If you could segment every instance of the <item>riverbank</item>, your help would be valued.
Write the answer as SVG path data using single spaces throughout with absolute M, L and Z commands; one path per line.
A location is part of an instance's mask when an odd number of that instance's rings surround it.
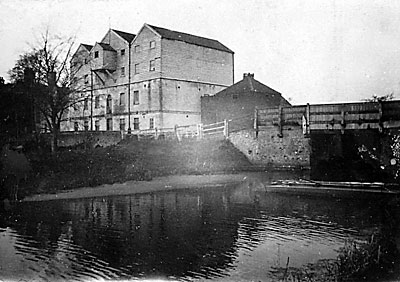
M 100 197 L 146 193 L 162 191 L 167 191 L 190 188 L 215 187 L 223 187 L 230 184 L 236 184 L 245 180 L 247 176 L 243 174 L 222 174 L 218 175 L 180 175 L 157 177 L 150 181 L 128 181 L 124 183 L 107 184 L 96 187 L 87 187 L 71 190 L 66 190 L 51 194 L 45 193 L 32 195 L 23 199 L 24 202 L 58 200 L 96 197 Z

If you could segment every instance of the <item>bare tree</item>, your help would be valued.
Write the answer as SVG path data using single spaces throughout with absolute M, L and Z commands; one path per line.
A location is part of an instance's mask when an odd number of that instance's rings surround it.
M 373 95 L 371 98 L 363 99 L 367 102 L 382 102 L 389 101 L 394 99 L 394 93 L 392 93 L 385 95 L 381 96 Z
M 10 78 L 13 82 L 26 79 L 27 73 L 27 69 L 31 71 L 29 87 L 34 96 L 34 106 L 40 112 L 41 116 L 52 136 L 51 148 L 53 153 L 57 150 L 57 146 L 61 123 L 68 108 L 82 102 L 86 98 L 78 94 L 82 91 L 77 85 L 75 73 L 79 71 L 79 67 L 70 68 L 70 61 L 72 57 L 72 52 L 75 47 L 75 37 L 64 37 L 53 34 L 47 28 L 39 37 L 36 42 L 31 47 L 31 51 L 21 55 L 15 66 L 9 72 Z

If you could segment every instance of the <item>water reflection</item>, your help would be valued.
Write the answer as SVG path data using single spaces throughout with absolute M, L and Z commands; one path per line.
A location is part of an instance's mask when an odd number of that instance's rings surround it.
M 166 192 L 130 196 L 58 201 L 23 204 L 6 220 L 0 224 L 0 279 L 36 279 L 46 281 L 78 280 L 159 278 L 177 280 L 208 279 L 218 281 L 259 280 L 268 282 L 269 270 L 274 266 L 284 266 L 288 256 L 292 266 L 299 266 L 322 259 L 336 257 L 336 251 L 349 238 L 362 238 L 380 225 L 382 214 L 377 199 L 359 199 L 270 194 L 258 191 L 251 182 L 234 187 L 190 191 Z

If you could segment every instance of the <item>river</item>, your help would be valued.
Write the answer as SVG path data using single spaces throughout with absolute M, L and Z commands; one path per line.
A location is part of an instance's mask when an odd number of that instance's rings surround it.
M 227 187 L 193 189 L 132 195 L 67 200 L 21 203 L 0 219 L 0 281 L 92 281 L 115 280 L 230 281 L 275 281 L 273 270 L 287 266 L 298 267 L 328 259 L 336 259 L 339 250 L 346 242 L 367 240 L 373 231 L 381 227 L 384 217 L 381 206 L 385 200 L 375 197 L 361 197 L 357 195 L 334 197 L 328 195 L 267 193 L 254 188 L 251 182 Z

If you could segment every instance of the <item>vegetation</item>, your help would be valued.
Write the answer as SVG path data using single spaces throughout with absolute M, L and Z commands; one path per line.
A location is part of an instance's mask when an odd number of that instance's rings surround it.
M 274 281 L 313 282 L 367 281 L 376 281 L 389 277 L 391 273 L 399 262 L 399 251 L 396 242 L 398 236 L 400 220 L 399 216 L 400 198 L 395 198 L 384 207 L 385 215 L 383 225 L 380 229 L 371 234 L 369 240 L 361 241 L 348 241 L 338 252 L 337 259 L 321 260 L 316 263 L 310 264 L 300 268 L 290 267 L 290 260 L 288 259 L 286 267 L 274 268 L 271 272 Z
M 56 192 L 61 190 L 123 182 L 130 180 L 151 180 L 152 177 L 182 174 L 208 174 L 222 172 L 235 172 L 251 165 L 247 159 L 230 142 L 223 140 L 186 141 L 179 142 L 170 140 L 141 142 L 132 140 L 126 140 L 117 145 L 104 148 L 89 149 L 84 146 L 66 149 L 60 149 L 55 155 L 44 149 L 39 150 L 27 148 L 27 156 L 31 163 L 34 173 L 29 186 L 25 188 L 25 194 Z
M 52 139 L 51 148 L 54 153 L 57 149 L 57 142 L 60 130 L 60 125 L 66 111 L 70 107 L 83 101 L 86 98 L 80 96 L 78 87 L 74 80 L 74 76 L 69 65 L 72 57 L 72 51 L 75 45 L 73 37 L 66 38 L 52 33 L 47 29 L 39 35 L 38 41 L 31 45 L 31 50 L 21 55 L 14 66 L 9 72 L 10 77 L 13 84 L 17 84 L 23 82 L 24 91 L 30 98 L 30 103 L 33 108 L 34 113 L 33 117 L 36 127 L 33 132 L 42 130 L 41 126 L 45 125 L 46 129 L 52 134 Z M 74 68 L 75 73 L 80 68 Z

